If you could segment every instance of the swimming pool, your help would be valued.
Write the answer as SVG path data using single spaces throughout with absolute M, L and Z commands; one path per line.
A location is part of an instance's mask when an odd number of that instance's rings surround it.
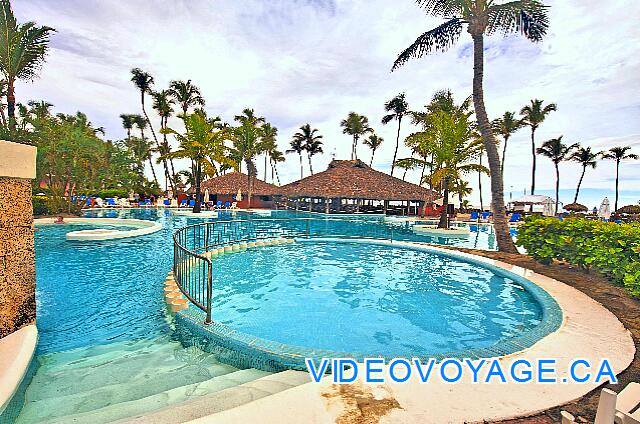
M 85 242 L 64 240 L 66 232 L 106 226 L 84 224 L 39 226 L 35 236 L 37 284 L 37 324 L 40 335 L 34 366 L 34 384 L 20 395 L 26 397 L 26 404 L 17 422 L 37 422 L 67 414 L 87 414 L 90 408 L 101 408 L 99 417 L 91 415 L 91 422 L 101 422 L 118 416 L 117 401 L 146 400 L 154 391 L 173 390 L 171 384 L 199 384 L 207 375 L 234 374 L 240 370 L 218 362 L 219 353 L 210 355 L 197 348 L 193 356 L 206 364 L 206 374 L 199 368 L 186 372 L 183 351 L 191 352 L 189 342 L 174 331 L 174 324 L 167 316 L 162 293 L 162 282 L 172 265 L 172 234 L 179 228 L 206 220 L 312 217 L 336 234 L 386 238 L 391 232 L 395 240 L 424 242 L 493 250 L 496 246 L 492 227 L 487 225 L 470 225 L 471 236 L 466 239 L 441 239 L 415 234 L 409 223 L 385 222 L 381 216 L 347 216 L 324 219 L 322 215 L 303 212 L 277 211 L 254 214 L 239 212 L 220 212 L 215 217 L 197 218 L 175 215 L 170 210 L 150 209 L 100 210 L 86 211 L 85 217 L 146 219 L 163 223 L 162 230 L 145 236 L 113 241 Z M 380 309 L 369 310 L 366 320 L 394 320 L 411 326 L 406 331 L 421 330 L 424 337 L 430 330 L 420 327 L 429 314 L 418 309 L 419 302 L 430 293 L 424 281 L 405 303 L 393 299 L 411 279 L 396 282 L 386 297 L 380 279 L 372 287 L 376 290 L 364 297 L 367 288 L 355 286 L 344 290 L 339 296 L 323 288 L 322 294 L 333 296 L 333 303 L 323 304 L 322 298 L 316 298 L 309 308 L 334 308 L 342 314 L 358 302 L 381 303 Z M 286 314 L 287 302 L 302 294 L 300 284 L 313 288 L 312 279 L 322 279 L 331 268 L 330 263 L 353 258 L 356 262 L 365 260 L 374 253 L 365 249 L 367 256 L 357 256 L 357 251 L 337 250 L 330 245 L 315 246 L 299 244 L 289 252 L 297 260 L 309 256 L 304 269 L 317 268 L 317 273 L 308 274 L 281 299 L 286 302 L 257 308 L 254 319 L 271 314 Z M 535 323 L 539 318 L 534 308 L 518 317 L 516 306 L 503 324 L 486 322 L 479 327 L 490 337 L 498 338 Z M 368 335 L 374 335 L 373 349 L 411 349 L 397 340 L 406 335 L 375 330 L 372 322 L 366 321 L 362 333 L 353 337 L 364 349 Z M 242 309 L 220 298 L 220 308 L 213 317 L 226 323 L 247 325 L 251 318 L 241 314 Z M 407 267 L 408 263 L 400 259 L 400 252 L 380 253 L 376 268 L 365 267 L 364 276 L 380 277 L 389 264 Z M 281 288 L 269 293 L 257 289 L 252 292 L 240 279 L 235 292 L 253 300 L 252 309 L 263 299 L 272 302 Z M 321 334 L 326 322 L 320 322 L 316 331 L 295 342 L 303 344 L 317 338 L 322 346 L 345 349 L 350 340 L 329 340 Z M 257 272 L 266 274 L 287 259 L 280 254 L 271 258 L 258 255 L 244 259 L 261 262 L 264 267 Z M 283 335 L 273 331 L 284 331 L 271 322 L 260 335 L 276 339 Z M 525 295 L 505 301 L 495 309 L 528 302 Z M 448 347 L 474 346 L 474 337 L 469 335 Z M 179 368 L 180 380 L 162 378 L 164 370 L 173 376 Z M 344 283 L 349 272 L 361 272 L 354 268 L 345 270 L 341 277 Z M 267 282 L 272 289 L 283 282 L 277 279 Z M 146 410 L 155 404 L 145 401 L 138 411 Z M 492 301 L 496 306 L 502 300 L 492 291 Z M 232 273 L 224 278 L 229 282 L 240 275 Z M 88 372 L 97 378 L 79 378 Z M 171 398 L 176 401 L 189 395 L 182 394 Z M 517 295 L 515 285 L 509 289 L 512 295 Z M 109 399 L 106 405 L 96 403 L 101 399 Z M 327 248 L 327 258 L 318 249 Z M 482 284 L 492 286 L 491 277 Z M 55 403 L 65 403 L 66 408 L 59 408 Z M 455 308 L 465 308 L 462 300 Z M 420 346 L 425 351 L 435 346 Z M 249 330 L 258 330 L 257 322 Z

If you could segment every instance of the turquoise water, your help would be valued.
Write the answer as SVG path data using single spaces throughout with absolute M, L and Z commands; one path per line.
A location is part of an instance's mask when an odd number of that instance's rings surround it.
M 224 256 L 215 260 L 216 277 L 214 282 L 213 319 L 233 329 L 271 341 L 323 350 L 404 356 L 433 354 L 488 347 L 504 339 L 514 337 L 538 325 L 542 317 L 541 307 L 528 291 L 512 280 L 495 274 L 489 270 L 470 263 L 419 250 L 364 243 L 329 241 L 311 241 L 289 245 L 272 246 Z

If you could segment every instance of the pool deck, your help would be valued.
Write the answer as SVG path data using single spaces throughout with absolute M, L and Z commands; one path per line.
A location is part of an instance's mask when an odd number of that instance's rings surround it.
M 578 399 L 598 387 L 597 383 L 571 384 L 502 384 L 495 381 L 489 384 L 474 384 L 468 379 L 456 384 L 447 384 L 438 379 L 422 384 L 415 379 L 403 384 L 366 384 L 361 381 L 348 385 L 334 385 L 329 375 L 318 384 L 308 383 L 241 406 L 193 421 L 193 423 L 237 423 L 258 422 L 267 424 L 375 422 L 386 423 L 451 423 L 495 421 L 533 415 Z M 462 252 L 455 252 L 462 258 L 469 258 L 502 268 L 528 279 L 541 287 L 553 296 L 563 311 L 564 319 L 560 328 L 527 349 L 498 358 L 505 366 L 518 358 L 533 361 L 542 358 L 553 358 L 557 360 L 556 375 L 559 381 L 568 376 L 568 363 L 577 358 L 583 358 L 597 364 L 605 357 L 609 360 L 615 373 L 619 374 L 632 363 L 636 350 L 632 336 L 613 313 L 582 292 L 566 284 L 524 268 Z M 451 250 L 433 248 L 450 254 Z M 395 242 L 409 245 L 413 243 Z

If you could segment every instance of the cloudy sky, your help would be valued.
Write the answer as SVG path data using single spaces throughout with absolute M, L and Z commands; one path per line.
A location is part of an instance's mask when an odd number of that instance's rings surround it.
M 436 90 L 450 88 L 459 100 L 471 94 L 472 66 L 471 41 L 466 32 L 455 49 L 412 62 L 392 74 L 389 70 L 398 53 L 439 20 L 426 16 L 411 0 L 54 0 L 13 0 L 14 9 L 20 21 L 30 20 L 56 28 L 50 55 L 38 81 L 17 85 L 17 101 L 45 99 L 55 105 L 56 112 L 85 111 L 95 125 L 106 127 L 108 139 L 125 137 L 118 115 L 122 113 L 139 113 L 139 96 L 130 81 L 130 69 L 137 66 L 155 75 L 156 89 L 163 89 L 173 79 L 191 79 L 204 92 L 207 112 L 229 121 L 245 107 L 252 107 L 279 129 L 279 147 L 284 151 L 298 126 L 308 122 L 324 135 L 325 153 L 314 158 L 314 170 L 324 169 L 332 158 L 349 158 L 351 138 L 342 134 L 339 123 L 351 110 L 367 116 L 376 132 L 385 140 L 374 159 L 374 168 L 389 171 L 395 143 L 395 125 L 380 125 L 384 102 L 404 91 L 413 110 L 421 110 Z M 489 38 L 486 43 L 485 98 L 492 119 L 507 111 L 519 111 L 532 97 L 558 104 L 558 111 L 552 114 L 537 132 L 538 143 L 562 135 L 567 142 L 577 142 L 600 150 L 626 144 L 640 154 L 640 32 L 636 17 L 640 15 L 640 2 L 633 0 L 551 0 L 551 28 L 545 42 L 535 45 L 518 36 Z M 518 197 L 530 184 L 531 159 L 529 133 L 525 128 L 510 140 L 507 158 L 505 190 Z M 588 170 L 581 202 L 594 206 L 606 195 L 613 197 L 614 163 L 602 160 L 595 171 Z M 640 161 L 622 164 L 621 205 L 640 201 Z M 571 202 L 580 171 L 577 164 L 561 165 L 562 201 Z M 547 158 L 539 158 L 538 187 L 548 194 L 555 184 L 553 168 Z M 299 177 L 297 157 L 290 154 L 279 170 L 284 183 Z M 362 145 L 358 155 L 368 162 L 371 153 Z M 402 130 L 402 138 L 414 130 L 407 124 Z M 408 156 L 407 148 L 401 148 L 400 158 Z M 477 175 L 469 179 L 477 189 Z M 412 174 L 407 178 L 416 181 L 420 175 Z M 478 189 L 471 198 L 477 205 Z M 485 178 L 485 200 L 489 197 Z M 179 129 L 179 121 L 169 123 Z

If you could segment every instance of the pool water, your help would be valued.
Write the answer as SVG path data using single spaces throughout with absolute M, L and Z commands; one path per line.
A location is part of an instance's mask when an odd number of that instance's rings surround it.
M 311 241 L 268 247 L 224 256 L 215 260 L 216 275 L 214 280 L 213 319 L 235 330 L 278 343 L 331 351 L 390 356 L 428 355 L 488 347 L 502 340 L 517 336 L 535 327 L 541 322 L 542 314 L 539 302 L 519 284 L 488 269 L 463 261 L 424 251 L 378 244 L 337 241 Z

